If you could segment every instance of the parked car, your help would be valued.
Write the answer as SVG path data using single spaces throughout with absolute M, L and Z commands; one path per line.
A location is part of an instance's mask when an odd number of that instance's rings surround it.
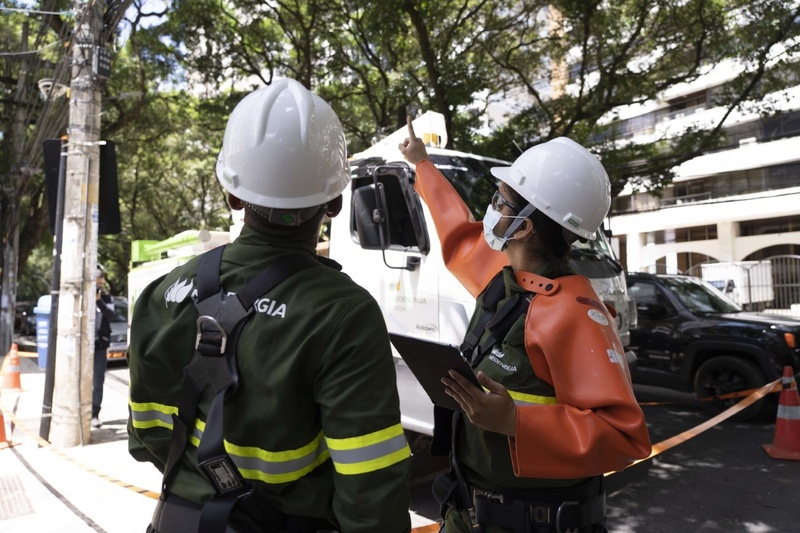
M 110 321 L 111 330 L 110 345 L 107 350 L 107 360 L 113 360 L 124 359 L 127 350 L 128 342 L 128 300 L 123 297 L 114 297 L 115 314 L 114 318 Z
M 800 319 L 744 311 L 710 284 L 692 276 L 627 273 L 628 294 L 635 300 L 638 316 L 638 326 L 631 330 L 631 347 L 637 354 L 637 366 L 632 374 L 633 382 L 695 392 L 699 399 L 760 387 L 782 376 L 784 367 L 789 365 L 798 373 L 800 366 Z M 770 395 L 735 416 L 739 420 L 751 420 L 772 414 L 777 404 L 776 395 Z M 703 402 L 710 410 L 718 412 L 738 402 L 741 397 Z

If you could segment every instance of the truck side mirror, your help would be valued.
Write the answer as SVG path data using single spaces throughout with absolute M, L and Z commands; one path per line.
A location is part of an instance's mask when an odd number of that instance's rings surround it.
M 427 231 L 421 202 L 414 189 L 414 176 L 406 164 L 389 164 L 359 168 L 354 172 L 351 212 L 351 233 L 355 241 L 365 250 L 395 250 L 426 255 L 430 250 L 430 241 Z M 387 265 L 387 267 L 414 271 L 420 262 L 418 257 L 408 256 L 405 267 Z
M 354 191 L 353 202 L 353 214 L 359 243 L 363 249 L 378 249 L 382 251 L 384 264 L 389 268 L 413 271 L 420 262 L 408 260 L 405 266 L 391 266 L 386 260 L 385 252 L 394 242 L 392 229 L 396 222 L 391 218 L 388 207 L 385 183 L 378 181 L 377 175 L 373 175 L 373 183 L 360 187 Z
M 387 243 L 390 242 L 390 229 L 387 221 L 385 193 L 383 185 L 379 183 L 373 183 L 356 189 L 353 193 L 353 213 L 357 237 L 361 247 L 370 250 L 384 250 L 388 247 Z

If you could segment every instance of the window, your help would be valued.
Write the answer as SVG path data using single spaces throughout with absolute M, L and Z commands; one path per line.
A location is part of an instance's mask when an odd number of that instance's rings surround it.
M 800 215 L 793 216 L 745 221 L 739 223 L 740 232 L 740 236 L 749 236 L 771 234 L 783 233 L 800 231 Z

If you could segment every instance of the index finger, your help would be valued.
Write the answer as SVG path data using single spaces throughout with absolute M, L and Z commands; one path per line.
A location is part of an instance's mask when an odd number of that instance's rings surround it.
M 413 126 L 412 119 L 410 115 L 407 115 L 407 124 L 409 136 L 409 138 L 413 139 L 416 138 L 416 137 Z

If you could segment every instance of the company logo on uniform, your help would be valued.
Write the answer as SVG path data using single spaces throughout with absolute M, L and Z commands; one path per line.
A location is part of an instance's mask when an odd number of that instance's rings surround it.
M 190 279 L 184 280 L 180 279 L 175 282 L 166 290 L 164 295 L 165 301 L 165 307 L 169 305 L 170 302 L 175 303 L 181 303 L 192 291 L 193 287 L 193 283 Z
M 496 364 L 508 372 L 515 372 L 518 368 L 514 365 L 509 365 L 501 361 L 505 354 L 497 348 L 495 347 L 492 351 L 488 358 L 488 359 Z
M 415 327 L 418 330 L 427 333 L 436 333 L 438 329 L 436 325 L 432 324 L 416 324 Z
M 286 316 L 287 307 L 285 303 L 280 303 L 274 300 L 267 298 L 261 298 L 254 303 L 254 307 L 256 312 L 265 314 L 273 317 L 277 316 L 283 318 Z

